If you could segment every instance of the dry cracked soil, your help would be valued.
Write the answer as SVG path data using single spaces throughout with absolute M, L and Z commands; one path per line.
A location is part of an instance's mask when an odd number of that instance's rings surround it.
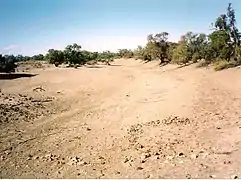
M 51 67 L 34 69 L 29 70 L 36 76 L 0 81 L 0 178 L 7 178 L 231 178 L 235 179 L 241 177 L 241 71 L 237 68 L 216 72 L 208 68 L 196 68 L 196 64 L 181 68 L 171 65 L 160 67 L 154 62 L 146 63 L 136 60 L 128 59 L 118 59 L 110 66 L 99 65 L 94 67 L 66 68 L 55 68 Z

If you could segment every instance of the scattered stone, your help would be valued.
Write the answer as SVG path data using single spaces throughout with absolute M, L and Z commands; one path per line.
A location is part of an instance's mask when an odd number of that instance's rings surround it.
M 195 159 L 198 158 L 198 155 L 194 154 L 191 154 L 190 157 L 191 159 Z
M 229 161 L 231 160 L 227 161 L 225 159 L 224 164 L 231 164 L 233 162 Z
M 130 160 L 126 157 L 124 161 L 124 163 L 126 163 Z
M 201 163 L 200 166 L 205 169 L 209 168 L 208 167 L 208 166 Z
M 40 86 L 33 89 L 34 92 L 39 92 L 37 91 L 41 92 L 46 90 L 42 87 Z
M 52 104 L 53 98 L 49 97 L 42 97 L 42 96 L 37 99 L 37 98 L 28 97 L 23 95 L 15 94 L 4 94 L 0 96 L 0 123 L 10 123 L 14 121 L 27 121 L 34 120 L 40 117 L 41 116 L 50 114 L 54 112 L 54 108 L 50 108 L 50 106 L 53 107 Z M 49 113 L 47 110 L 50 109 Z
M 142 161 L 143 160 L 145 160 L 150 157 L 151 157 L 151 154 L 149 153 L 143 153 L 141 156 Z
M 182 157 L 184 156 L 184 153 L 180 152 L 182 153 L 178 153 L 180 154 L 177 156 Z
M 52 154 L 48 154 L 43 157 L 48 158 L 49 158 L 53 156 Z
M 121 174 L 120 171 L 117 171 L 116 174 Z
M 91 128 L 87 127 L 86 129 L 87 131 L 91 131 Z
M 189 122 L 191 122 L 189 118 L 184 118 L 176 116 L 169 116 L 169 117 L 162 120 L 162 123 L 166 125 L 174 124 L 179 125 L 179 124 L 182 125 L 180 124 L 186 125 L 191 123 Z
M 31 160 L 33 157 L 31 154 L 29 154 L 27 160 Z
M 104 161 L 102 161 L 101 164 L 103 165 L 107 162 Z
M 147 161 L 145 160 L 141 160 L 141 163 L 145 163 Z
M 151 177 L 151 175 L 149 174 L 145 176 L 145 179 L 147 179 Z
M 232 174 L 231 179 L 238 179 L 238 176 L 237 175 L 233 175 Z
M 81 160 L 83 160 L 83 159 L 77 156 L 73 157 L 70 157 L 70 162 L 69 160 L 68 165 L 85 165 L 89 163 L 86 162 Z
M 137 170 L 142 170 L 144 168 L 140 167 L 137 167 Z
M 103 156 L 99 156 L 99 159 L 105 159 Z
M 158 156 L 161 154 L 158 152 L 157 152 L 153 155 Z
M 101 172 L 101 176 L 105 176 L 104 172 L 102 171 L 104 170 L 99 171 Z
M 132 156 L 127 157 L 129 156 L 125 156 L 125 158 L 124 163 L 131 162 L 133 162 Z
M 211 175 L 208 177 L 212 178 L 216 178 L 216 175 Z
M 191 179 L 191 175 L 189 174 L 187 174 L 186 177 L 187 179 Z
M 0 159 L 0 160 L 4 161 L 5 160 L 5 156 L 1 156 Z

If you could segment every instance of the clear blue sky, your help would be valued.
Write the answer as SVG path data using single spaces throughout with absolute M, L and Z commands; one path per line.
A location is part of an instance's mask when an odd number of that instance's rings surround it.
M 238 23 L 238 27 L 241 27 L 241 4 L 240 0 L 0 0 L 0 53 L 8 53 L 30 55 L 37 53 L 44 53 L 50 48 L 63 49 L 67 44 L 78 43 L 85 49 L 90 50 L 103 50 L 107 49 L 114 50 L 125 47 L 129 48 L 133 48 L 138 45 L 144 45 L 147 34 L 165 31 L 170 32 L 170 40 L 177 41 L 179 37 L 187 31 L 200 32 L 208 32 L 211 26 L 210 25 L 219 14 L 225 13 L 228 2 L 232 2 L 235 9 Z

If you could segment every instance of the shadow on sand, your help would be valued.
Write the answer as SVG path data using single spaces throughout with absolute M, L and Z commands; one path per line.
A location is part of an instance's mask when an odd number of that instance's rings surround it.
M 123 66 L 119 64 L 109 64 L 111 65 L 107 65 L 110 66 Z
M 30 77 L 36 76 L 38 74 L 34 74 L 20 73 L 0 73 L 0 80 L 10 80 L 19 78 Z

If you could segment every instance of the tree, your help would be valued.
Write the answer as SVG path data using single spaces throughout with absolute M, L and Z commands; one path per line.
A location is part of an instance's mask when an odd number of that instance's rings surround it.
M 233 42 L 233 44 L 235 47 L 240 46 L 241 40 L 241 34 L 239 32 L 237 27 L 236 26 L 236 21 L 235 12 L 233 8 L 232 9 L 232 5 L 230 2 L 227 9 L 227 15 L 229 22 L 229 24 L 228 24 L 230 36 Z
M 219 30 L 217 31 L 215 31 L 209 35 L 210 41 L 210 50 L 214 53 L 213 58 L 216 59 L 220 58 L 221 59 L 229 60 L 231 58 L 232 50 L 232 49 L 229 43 L 230 37 L 226 30 Z
M 55 64 L 56 67 L 61 64 L 65 62 L 64 52 L 63 54 L 63 52 L 59 50 L 49 49 L 47 55 L 46 54 L 46 59 L 48 59 L 51 64 Z
M 173 62 L 177 63 L 178 64 L 184 64 L 188 63 L 190 59 L 188 51 L 188 47 L 185 41 L 182 38 L 181 42 L 180 40 L 177 46 L 173 51 Z
M 103 62 L 107 64 L 108 65 L 110 65 L 110 61 L 111 62 L 114 60 L 115 54 L 110 52 L 111 51 L 102 51 L 104 52 L 100 53 L 99 54 L 98 60 L 101 62 Z
M 230 2 L 227 9 L 227 13 L 225 14 L 220 15 L 216 20 L 215 24 L 215 28 L 213 32 L 209 35 L 210 41 L 210 50 L 215 53 L 214 54 L 214 59 L 223 59 L 228 61 L 232 58 L 237 59 L 238 54 L 237 50 L 240 45 L 241 37 L 241 36 L 236 25 L 235 11 L 232 7 L 231 3 Z
M 84 57 L 81 50 L 82 47 L 79 45 L 75 43 L 73 45 L 69 45 L 65 48 L 64 53 L 65 57 L 68 63 L 69 62 L 71 64 L 77 64 L 84 65 L 87 61 Z
M 131 50 L 125 49 L 119 49 L 118 52 L 118 56 L 122 58 L 131 58 L 135 55 L 134 54 Z
M 168 57 L 168 53 L 169 43 L 167 42 L 169 33 L 165 32 L 164 32 L 154 35 L 148 35 L 147 39 L 148 43 L 147 43 L 145 52 L 146 56 L 152 57 L 150 58 L 152 59 L 159 59 L 161 65 Z
M 2 54 L 0 54 L 0 72 L 11 73 L 11 72 L 15 72 L 15 68 L 18 66 L 15 64 L 16 58 L 12 55 L 8 55 L 2 56 Z
M 178 44 L 178 43 L 173 42 L 169 42 L 169 45 L 167 57 L 168 61 L 171 61 L 173 58 L 173 53 L 176 48 L 177 48 Z
M 135 49 L 133 53 L 135 58 L 138 59 L 143 59 L 144 53 L 144 48 L 143 47 L 139 45 L 137 48 L 138 49 Z
M 24 61 L 25 59 L 26 58 L 22 55 L 18 55 L 14 58 L 16 58 L 16 62 Z
M 34 60 L 38 60 L 41 61 L 45 59 L 43 54 L 40 54 L 32 56 L 33 61 Z

